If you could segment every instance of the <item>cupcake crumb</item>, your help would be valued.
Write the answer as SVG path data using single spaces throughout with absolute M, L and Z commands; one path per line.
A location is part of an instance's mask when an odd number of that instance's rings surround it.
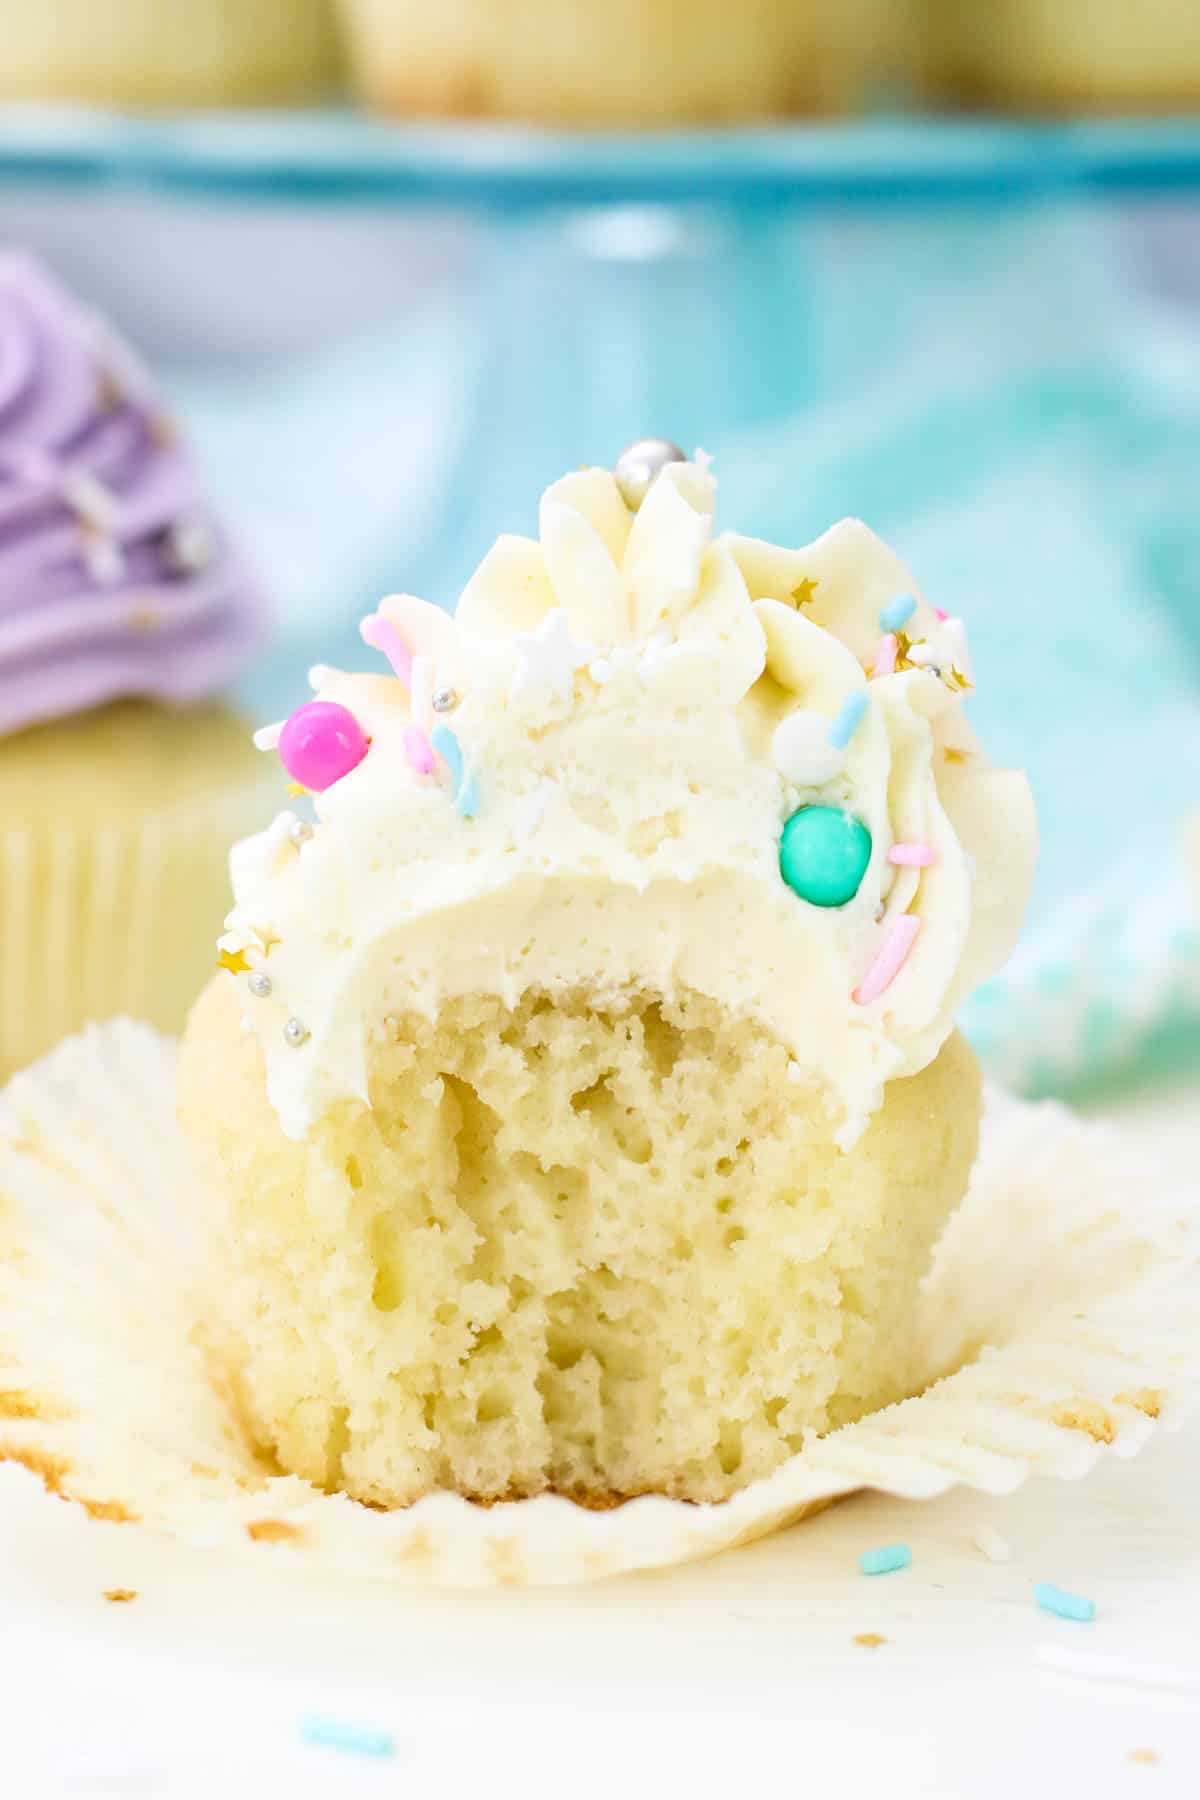
M 248 1536 L 255 1542 L 283 1542 L 295 1540 L 302 1535 L 301 1529 L 288 1521 L 279 1519 L 266 1518 L 248 1522 L 245 1528 Z

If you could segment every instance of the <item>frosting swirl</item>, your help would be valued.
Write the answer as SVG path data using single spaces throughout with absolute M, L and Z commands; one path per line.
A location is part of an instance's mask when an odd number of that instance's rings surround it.
M 269 1091 L 286 1132 L 296 1136 L 339 1099 L 365 1099 L 368 1045 L 390 1014 L 434 1013 L 446 997 L 481 990 L 513 1002 L 523 990 L 696 989 L 768 1026 L 790 1050 L 795 1078 L 822 1094 L 844 1145 L 852 1144 L 892 1078 L 916 1072 L 937 1054 L 963 996 L 1007 956 L 1025 906 L 1036 844 L 1032 803 L 1024 776 L 990 767 L 963 716 L 969 681 L 963 630 L 920 599 L 900 561 L 861 523 L 847 520 L 799 551 L 712 531 L 713 481 L 706 465 L 670 464 L 632 514 L 606 470 L 583 470 L 555 484 L 542 499 L 539 541 L 501 537 L 464 591 L 455 618 L 403 595 L 384 603 L 363 636 L 403 648 L 402 677 L 312 672 L 320 699 L 353 712 L 371 743 L 365 756 L 317 797 L 315 831 L 283 817 L 234 853 L 235 906 L 222 947 L 241 972 L 247 1024 L 263 1042 Z M 784 879 L 780 845 L 786 823 L 807 807 L 852 814 L 870 849 L 844 904 L 812 903 Z M 443 749 L 431 773 L 414 751 L 414 735 Z M 428 707 L 434 687 L 457 702 L 438 725 Z
M 263 638 L 265 610 L 259 588 L 205 505 L 190 458 L 154 397 L 148 378 L 125 346 L 68 296 L 36 261 L 19 252 L 0 255 L 0 731 L 7 732 L 133 693 L 181 702 L 218 688 L 234 674 Z

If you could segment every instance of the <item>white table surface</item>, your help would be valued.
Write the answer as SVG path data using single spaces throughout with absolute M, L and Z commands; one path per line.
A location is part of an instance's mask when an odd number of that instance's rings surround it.
M 334 1796 L 657 1795 L 921 1796 L 921 1800 L 1038 1800 L 1044 1795 L 1183 1797 L 1200 1795 L 1200 1684 L 1190 1694 L 1062 1675 L 1037 1662 L 1038 1646 L 1052 1644 L 1200 1675 L 1200 1423 L 1157 1438 L 1136 1461 L 1107 1463 L 1078 1486 L 1037 1481 L 1005 1500 L 958 1492 L 924 1505 L 860 1495 L 778 1538 L 691 1568 L 573 1591 L 470 1595 L 387 1589 L 302 1573 L 261 1549 L 236 1560 L 156 1540 L 136 1527 L 89 1523 L 11 1469 L 0 1470 L 0 1788 L 4 1800 L 65 1796 Z M 1178 1155 L 1200 1156 L 1200 1089 L 1179 1088 L 1112 1107 L 1132 1130 Z M 304 1746 L 297 1727 L 308 1710 L 394 1732 L 395 1753 L 385 1760 Z M 1090 1626 L 1057 1621 L 1034 1608 L 1032 1585 L 1045 1579 L 1093 1598 L 1098 1616 Z M 910 1570 L 869 1580 L 856 1569 L 862 1549 L 898 1540 L 912 1545 Z M 982 1523 L 998 1528 L 1013 1550 L 1007 1565 L 991 1565 L 971 1543 Z M 138 1590 L 125 1606 L 102 1598 L 114 1586 Z M 871 1631 L 887 1640 L 873 1649 L 853 1641 Z

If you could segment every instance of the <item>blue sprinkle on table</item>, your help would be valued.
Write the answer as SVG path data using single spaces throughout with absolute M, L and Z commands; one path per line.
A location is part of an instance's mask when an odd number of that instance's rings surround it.
M 386 1758 L 394 1755 L 395 1741 L 391 1733 L 380 1728 L 364 1726 L 322 1715 L 308 1714 L 302 1718 L 299 1728 L 299 1736 L 306 1744 L 367 1756 Z
M 912 1563 L 912 1553 L 909 1546 L 901 1543 L 865 1551 L 860 1555 L 860 1569 L 863 1574 L 871 1576 L 886 1574 L 906 1568 Z
M 1070 1593 L 1050 1583 L 1042 1582 L 1034 1586 L 1034 1599 L 1040 1609 L 1057 1617 L 1078 1622 L 1091 1622 L 1095 1617 L 1095 1603 L 1089 1599 Z

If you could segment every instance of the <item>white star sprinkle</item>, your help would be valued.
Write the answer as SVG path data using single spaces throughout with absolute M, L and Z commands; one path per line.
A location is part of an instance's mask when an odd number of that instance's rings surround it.
M 548 613 L 533 632 L 515 634 L 514 643 L 520 663 L 513 677 L 510 695 L 515 702 L 548 692 L 556 697 L 571 698 L 575 673 L 586 665 L 595 653 L 592 646 L 579 643 L 572 637 L 564 610 L 560 606 Z
M 908 653 L 909 661 L 915 666 L 944 671 L 956 669 L 970 682 L 973 678 L 973 674 L 964 622 L 956 617 L 936 622 L 923 639 L 912 642 Z

